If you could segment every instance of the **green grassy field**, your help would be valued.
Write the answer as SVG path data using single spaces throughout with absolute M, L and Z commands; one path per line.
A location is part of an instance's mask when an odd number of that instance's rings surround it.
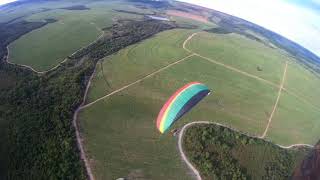
M 163 136 L 159 136 L 154 125 L 154 117 L 158 110 L 160 103 L 155 102 L 146 91 L 142 91 L 143 87 L 136 86 L 131 89 L 124 91 L 120 94 L 114 96 L 109 99 L 102 101 L 87 109 L 80 114 L 81 127 L 88 156 L 93 159 L 93 166 L 94 174 L 97 179 L 116 179 L 122 177 L 127 177 L 136 171 L 140 171 L 146 179 L 189 179 L 185 173 L 186 169 L 180 162 L 180 158 L 175 146 L 176 140 L 168 135 Z
M 311 105 L 319 109 L 320 109 L 320 95 L 319 97 L 320 89 L 320 76 L 315 74 L 296 63 L 292 63 L 288 66 L 286 82 L 284 87 L 293 93 L 304 99 L 304 101 L 306 101 Z
M 94 161 L 94 169 L 98 179 L 115 178 L 128 175 L 136 169 L 142 170 L 147 178 L 156 179 L 175 179 L 183 174 L 184 167 L 179 162 L 175 149 L 174 141 L 170 135 L 161 136 L 156 130 L 155 121 L 158 111 L 169 96 L 178 88 L 191 81 L 200 81 L 212 88 L 213 94 L 178 122 L 174 127 L 178 127 L 187 122 L 199 120 L 218 122 L 238 129 L 253 135 L 259 135 L 263 132 L 277 95 L 277 88 L 230 70 L 201 58 L 194 56 L 181 63 L 167 69 L 144 81 L 106 99 L 95 104 L 82 112 L 80 116 L 81 128 L 89 155 Z M 184 30 L 172 30 L 160 34 L 153 38 L 123 50 L 113 56 L 107 58 L 98 66 L 89 95 L 89 102 L 96 99 L 143 77 L 147 74 L 187 55 L 181 48 L 183 41 L 193 32 Z M 165 176 L 148 166 L 154 162 L 154 155 L 163 162 L 162 157 L 171 157 L 166 164 L 175 169 Z M 156 57 L 150 62 L 151 55 L 163 54 L 162 58 Z M 124 157 L 124 153 L 131 155 L 128 159 L 132 161 L 132 165 Z M 162 54 L 162 48 L 168 52 Z M 142 147 L 150 148 L 137 148 L 138 144 Z M 108 159 L 112 153 L 112 160 Z M 159 163 L 159 167 L 164 166 Z M 104 78 L 109 82 L 107 84 Z
M 10 61 L 15 63 L 28 65 L 39 71 L 45 71 L 55 66 L 69 55 L 92 42 L 102 33 L 102 28 L 111 26 L 117 19 L 135 19 L 142 18 L 143 16 L 113 11 L 113 9 L 124 9 L 138 12 L 140 9 L 136 8 L 132 5 L 129 5 L 122 1 L 111 1 L 102 3 L 96 2 L 87 4 L 87 7 L 91 10 L 71 10 L 55 9 L 25 17 L 26 20 L 31 21 L 37 21 L 49 18 L 57 19 L 58 21 L 39 29 L 25 35 L 10 45 Z M 65 6 L 69 4 L 67 2 Z
M 287 57 L 277 49 L 272 49 L 258 43 L 235 34 L 223 35 L 217 35 L 206 33 L 202 33 L 194 37 L 194 40 L 189 44 L 189 48 L 195 52 L 223 63 L 232 66 L 249 73 L 273 82 L 279 84 L 281 79 L 284 67 L 284 60 L 289 62 L 286 78 L 284 83 L 284 87 L 288 91 L 283 91 L 280 100 L 279 104 L 271 123 L 271 127 L 268 133 L 268 138 L 274 142 L 284 145 L 289 145 L 299 143 L 303 143 L 312 144 L 316 143 L 319 137 L 318 133 L 320 125 L 318 122 L 319 112 L 319 77 L 302 66 L 294 62 L 294 60 Z M 263 71 L 257 71 L 257 66 L 262 67 Z
M 280 144 L 287 145 L 302 143 L 307 144 L 315 144 L 319 139 L 320 125 L 319 118 L 320 114 L 319 110 L 295 97 L 287 93 L 283 92 L 280 100 L 279 105 L 271 124 L 268 134 L 268 139 L 269 139 Z
M 205 83 L 214 92 L 172 127 L 177 128 L 188 122 L 195 121 L 208 121 L 217 122 L 256 136 L 261 135 L 265 129 L 271 112 L 277 98 L 278 88 L 266 83 L 216 64 L 196 56 L 192 56 L 184 61 L 169 68 L 97 103 L 83 110 L 80 115 L 80 122 L 85 144 L 89 157 L 93 159 L 93 165 L 95 174 L 98 179 L 103 179 L 124 177 L 137 173 L 148 179 L 177 179 L 186 176 L 184 165 L 180 161 L 175 145 L 175 139 L 168 134 L 161 135 L 156 131 L 155 120 L 160 108 L 170 95 L 178 88 L 191 81 L 199 81 Z M 97 65 L 96 73 L 91 86 L 87 101 L 91 102 L 147 75 L 190 54 L 182 48 L 182 43 L 195 31 L 187 30 L 172 30 L 158 34 L 154 37 L 120 51 L 113 55 L 106 58 Z M 294 62 L 279 51 L 265 46 L 236 34 L 223 35 L 201 32 L 188 42 L 187 48 L 200 54 L 256 76 L 263 78 L 276 84 L 280 84 L 284 68 L 284 61 Z M 313 107 L 303 103 L 294 96 L 284 91 L 280 99 L 279 106 L 273 118 L 267 139 L 279 144 L 288 145 L 295 143 L 315 143 L 318 137 L 316 133 L 318 131 L 316 117 L 320 115 Z M 289 86 L 285 81 L 285 87 L 290 92 L 299 92 L 299 86 Z M 287 74 L 288 82 L 298 77 L 289 74 L 294 66 L 290 63 Z M 300 69 L 300 78 L 310 75 L 306 69 Z M 257 66 L 264 70 L 257 71 Z M 314 79 L 309 78 L 311 84 Z M 310 124 L 305 123 L 307 118 Z
M 288 91 L 283 91 L 280 100 L 279 105 L 270 127 L 268 134 L 268 138 L 281 144 L 287 145 L 299 143 L 315 144 L 319 139 L 320 124 L 319 121 L 320 110 L 319 97 L 320 80 L 318 75 L 313 74 L 312 72 L 296 63 L 292 63 L 288 66 L 286 79 L 284 87 Z
M 102 62 L 97 64 L 97 71 L 92 82 L 92 86 L 89 93 L 88 102 L 90 102 L 117 89 L 149 74 L 159 69 L 164 66 L 176 61 L 188 55 L 188 52 L 182 49 L 182 45 L 186 38 L 195 31 L 190 30 L 190 31 L 176 29 L 178 30 L 175 30 L 164 32 L 157 35 L 153 38 L 131 46 L 111 56 L 105 58 Z
M 212 89 L 213 94 L 198 106 L 201 110 L 190 112 L 186 118 L 187 121 L 214 121 L 235 127 L 256 136 L 261 133 L 266 125 L 268 116 L 276 96 L 276 89 L 258 81 L 252 81 L 249 77 L 241 76 L 234 72 L 197 57 L 192 57 L 190 60 L 173 68 L 175 70 L 168 70 L 166 73 L 156 76 L 158 82 L 154 83 L 154 87 L 157 84 L 164 86 L 161 91 L 166 91 L 168 95 L 166 96 L 167 98 L 177 89 L 187 83 L 193 81 L 199 81 L 207 85 Z M 181 123 L 186 123 L 182 119 Z
M 185 174 L 183 166 L 180 162 L 175 147 L 175 139 L 169 135 L 160 135 L 156 129 L 155 124 L 155 120 L 158 112 L 162 105 L 174 90 L 181 86 L 185 83 L 193 80 L 200 79 L 210 87 L 218 83 L 224 78 L 214 78 L 221 73 L 227 74 L 226 78 L 230 78 L 234 75 L 207 63 L 197 58 L 190 58 L 185 62 L 169 69 L 147 80 L 142 83 L 102 101 L 83 111 L 80 116 L 81 127 L 89 156 L 94 160 L 95 173 L 98 179 L 113 179 L 119 177 L 126 176 L 135 170 L 143 170 L 145 178 L 156 179 L 178 179 Z M 232 80 L 229 84 L 215 90 L 217 94 L 224 94 L 227 96 L 226 88 L 232 95 L 221 99 L 214 95 L 207 98 L 208 99 L 174 126 L 178 127 L 187 121 L 200 120 L 210 120 L 236 126 L 240 129 L 254 133 L 263 130 L 265 123 L 260 121 L 262 118 L 249 121 L 246 119 L 242 119 L 237 116 L 223 112 L 222 108 L 217 105 L 217 102 L 223 102 L 223 108 L 229 108 L 243 115 L 247 112 L 251 118 L 262 115 L 263 117 L 264 112 L 252 107 L 258 107 L 262 104 L 273 103 L 267 98 L 270 96 L 259 95 L 258 91 L 260 88 L 256 89 L 251 99 L 243 103 L 247 106 L 242 108 L 239 105 L 229 104 L 230 98 L 235 98 L 242 92 L 248 89 L 231 86 L 242 78 Z M 200 71 L 199 66 L 215 69 L 214 73 L 204 77 L 196 72 Z M 261 102 L 253 101 L 255 96 L 261 97 Z M 242 86 L 259 86 L 259 84 L 249 83 Z M 227 118 L 230 121 L 222 121 Z M 165 174 L 161 173 L 164 170 Z
M 215 34 L 211 33 L 201 32 L 193 38 L 193 40 L 188 44 L 188 48 L 192 50 L 197 53 L 223 63 L 237 68 L 241 70 L 260 77 L 273 82 L 277 84 L 280 82 L 284 66 L 284 62 L 289 59 L 285 56 L 281 54 L 278 50 L 270 48 L 256 41 L 248 39 L 240 35 L 236 34 Z M 263 71 L 257 71 L 259 66 Z

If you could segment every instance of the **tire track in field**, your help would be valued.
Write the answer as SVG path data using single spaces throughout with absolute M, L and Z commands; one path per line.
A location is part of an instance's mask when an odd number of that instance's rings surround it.
M 186 47 L 188 42 L 195 36 L 199 34 L 199 32 L 196 33 L 194 33 L 186 39 L 186 40 L 183 44 L 183 49 L 191 53 L 193 53 L 197 56 L 210 62 L 216 64 L 225 68 L 241 74 L 251 78 L 253 78 L 260 81 L 268 84 L 274 87 L 278 87 L 280 86 L 272 82 L 257 76 L 246 72 L 229 65 L 223 63 L 207 57 L 201 55 L 197 53 L 190 50 Z
M 246 72 L 231 66 L 220 62 L 207 57 L 203 56 L 199 54 L 195 53 L 195 56 L 197 56 L 210 62 L 221 66 L 225 68 L 241 74 L 246 76 L 257 80 L 268 84 L 274 87 L 278 87 L 280 86 L 270 81 L 264 79 L 252 74 Z
M 283 87 L 283 91 L 288 93 L 288 94 L 293 96 L 297 98 L 299 100 L 313 107 L 315 110 L 320 111 L 320 107 L 317 106 L 307 100 L 305 100 L 307 99 L 300 96 L 295 93 L 284 88 Z
M 271 113 L 269 117 L 267 126 L 266 126 L 265 130 L 261 136 L 259 137 L 263 138 L 265 137 L 269 128 L 273 117 L 276 110 L 278 106 L 278 105 L 281 95 L 285 81 L 287 72 L 288 63 L 287 60 L 285 66 L 282 79 L 278 93 L 278 95 L 276 101 L 274 105 Z
M 104 80 L 107 86 L 106 88 L 111 88 L 111 86 L 107 79 L 105 75 L 105 72 L 103 66 L 103 60 L 100 61 L 100 66 L 103 80 Z
M 180 63 L 195 55 L 195 53 L 193 53 L 181 59 L 170 64 L 159 69 L 158 70 L 151 73 L 137 80 L 136 81 L 124 86 L 123 87 L 116 90 L 94 101 L 83 106 L 82 106 L 81 110 L 82 109 L 89 107 L 98 102 L 123 90 L 129 88 L 129 87 L 138 83 L 158 73 L 159 73 L 164 70 L 171 67 L 172 66 Z M 190 52 L 192 51 L 187 50 L 185 46 L 197 33 L 192 33 L 183 43 L 183 48 L 188 51 Z
M 277 88 L 280 88 L 280 86 L 275 83 L 272 82 L 255 75 L 249 73 L 241 70 L 229 65 L 223 63 L 207 57 L 201 55 L 190 50 L 186 47 L 188 42 L 189 42 L 194 36 L 199 34 L 199 32 L 195 33 L 194 33 L 190 36 L 187 39 L 183 44 L 183 49 L 191 53 L 193 53 L 197 56 L 215 64 L 219 65 L 232 71 L 237 72 L 248 77 L 253 78 L 260 81 L 270 85 Z M 306 100 L 306 99 L 290 91 L 284 87 L 282 87 L 282 90 L 288 93 L 306 103 L 310 105 L 314 108 L 318 110 L 320 110 L 320 108 Z M 289 63 L 288 61 L 285 63 Z
M 81 109 L 83 109 L 89 107 L 98 102 L 119 92 L 128 88 L 134 85 L 139 83 L 140 82 L 153 76 L 169 68 L 186 60 L 195 55 L 193 54 L 191 54 L 177 61 L 163 67 L 141 78 L 133 82 L 118 89 L 96 100 L 81 107 Z

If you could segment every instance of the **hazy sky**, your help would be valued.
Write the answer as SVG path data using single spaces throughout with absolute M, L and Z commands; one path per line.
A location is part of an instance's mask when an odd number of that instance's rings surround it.
M 217 10 L 229 14 L 242 18 L 255 23 L 280 34 L 296 42 L 320 56 L 320 0 L 179 0 L 182 1 L 192 3 Z
M 17 1 L 15 0 L 0 0 L 0 5 L 2 5 L 10 2 Z

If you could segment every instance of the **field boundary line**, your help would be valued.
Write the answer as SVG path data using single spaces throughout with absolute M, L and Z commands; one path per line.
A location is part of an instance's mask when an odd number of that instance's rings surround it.
M 210 62 L 221 66 L 227 69 L 231 70 L 235 72 L 237 72 L 248 77 L 250 77 L 262 82 L 266 83 L 274 87 L 278 87 L 277 88 L 280 86 L 272 82 L 259 77 L 254 75 L 238 69 L 229 65 L 225 64 L 220 62 L 207 57 L 201 55 L 196 53 L 195 54 L 194 52 L 195 56 L 197 56 Z
M 288 146 L 284 146 L 277 144 L 278 146 L 284 149 L 289 149 L 295 147 L 303 146 L 311 148 L 314 148 L 314 146 L 309 144 L 293 144 Z
M 179 60 L 165 66 L 143 77 L 135 81 L 120 88 L 108 94 L 97 99 L 96 100 L 81 107 L 81 109 L 84 109 L 91 106 L 96 103 L 104 99 L 117 93 L 134 85 L 159 73 L 169 68 L 186 60 L 195 55 L 196 54 L 191 54 Z
M 208 121 L 193 121 L 195 122 L 190 122 L 184 125 L 183 126 L 180 130 L 178 138 L 178 149 L 181 157 L 188 167 L 194 174 L 197 180 L 201 180 L 202 179 L 199 172 L 192 164 L 188 159 L 185 154 L 183 150 L 183 136 L 186 130 L 187 129 L 192 126 L 198 124 L 212 124 L 227 128 L 241 134 L 248 136 L 248 137 L 261 139 L 267 142 L 269 142 L 281 148 L 286 149 L 290 149 L 296 147 L 304 146 L 305 147 L 314 148 L 314 146 L 309 144 L 293 144 L 288 146 L 284 146 L 279 144 L 277 144 L 265 139 L 258 136 L 252 136 L 244 133 L 234 128 L 232 128 L 222 124 Z
M 198 34 L 200 33 L 198 32 L 191 34 L 184 42 L 183 45 L 183 49 L 191 53 L 193 53 L 197 56 L 208 61 L 221 66 L 227 69 L 240 73 L 244 75 L 258 80 L 266 83 L 275 87 L 279 87 L 279 86 L 272 82 L 257 76 L 246 72 L 231 66 L 218 61 L 212 59 L 201 55 L 193 51 L 189 50 L 186 46 L 189 41 L 193 39 L 192 38 Z
M 272 119 L 276 110 L 277 109 L 278 105 L 281 95 L 285 81 L 287 72 L 288 62 L 287 60 L 285 66 L 282 79 L 279 89 L 276 101 L 274 105 L 271 113 L 269 117 L 267 126 L 266 126 L 265 130 L 261 136 L 261 138 L 264 138 L 265 137 L 267 133 L 269 128 L 272 121 Z
M 274 87 L 280 88 L 279 87 L 279 85 L 255 75 L 249 73 L 241 70 L 229 65 L 223 63 L 212 59 L 201 55 L 190 50 L 186 47 L 188 42 L 194 37 L 194 36 L 199 34 L 199 32 L 196 32 L 191 35 L 184 41 L 183 45 L 183 49 L 191 53 L 193 53 L 197 56 L 207 60 L 213 63 L 224 67 L 230 70 L 240 73 L 244 75 L 255 79 L 266 83 Z M 315 108 L 315 109 L 320 110 L 320 107 L 318 107 L 307 100 L 305 98 L 301 97 L 293 92 L 284 87 L 282 87 L 282 90 L 293 96 L 310 105 Z M 287 60 L 286 63 L 289 63 Z
M 283 91 L 288 93 L 288 94 L 293 96 L 297 98 L 299 100 L 311 106 L 317 110 L 320 111 L 320 107 L 318 107 L 304 98 L 291 91 L 290 91 L 287 89 L 283 88 Z

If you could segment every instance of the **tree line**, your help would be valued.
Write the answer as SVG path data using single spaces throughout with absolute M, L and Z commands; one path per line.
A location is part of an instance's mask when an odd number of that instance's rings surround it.
M 186 152 L 191 161 L 199 170 L 203 178 L 203 179 L 240 180 L 238 179 L 247 180 L 253 179 L 272 180 L 290 179 L 294 169 L 308 152 L 311 150 L 307 148 L 285 149 L 281 148 L 267 141 L 257 138 L 252 137 L 222 126 L 212 124 L 210 125 L 195 125 L 187 129 L 183 140 L 184 144 L 183 145 Z

